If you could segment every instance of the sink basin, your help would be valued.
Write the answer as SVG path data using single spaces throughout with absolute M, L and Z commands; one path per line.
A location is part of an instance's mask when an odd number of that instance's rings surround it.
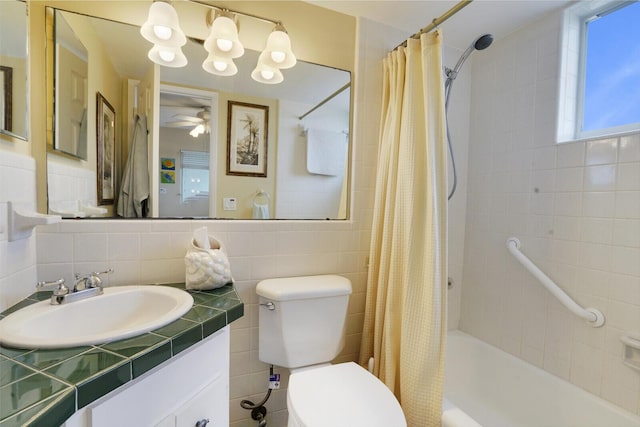
M 21 348 L 60 348 L 99 344 L 136 336 L 168 324 L 185 314 L 193 305 L 193 298 L 189 293 L 172 287 L 148 285 L 149 286 L 126 286 L 105 288 L 103 294 L 82 300 L 60 305 L 51 305 L 49 300 L 36 303 L 16 311 L 0 321 L 0 345 Z

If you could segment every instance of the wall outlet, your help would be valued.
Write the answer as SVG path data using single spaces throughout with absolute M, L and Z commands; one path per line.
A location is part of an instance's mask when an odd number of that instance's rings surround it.
M 235 198 L 223 198 L 223 210 L 228 211 L 233 211 L 237 210 L 237 199 Z

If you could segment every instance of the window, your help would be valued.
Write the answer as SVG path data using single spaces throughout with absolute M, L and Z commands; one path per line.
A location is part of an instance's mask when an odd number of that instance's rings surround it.
M 181 186 L 182 184 L 181 199 L 182 203 L 186 203 L 200 199 L 207 199 L 209 196 L 209 152 L 204 152 L 181 150 Z
M 563 58 L 560 105 L 559 140 L 565 141 L 612 134 L 636 130 L 640 130 L 640 28 L 637 24 L 640 20 L 640 2 L 600 1 L 581 3 L 567 10 L 564 23 Z

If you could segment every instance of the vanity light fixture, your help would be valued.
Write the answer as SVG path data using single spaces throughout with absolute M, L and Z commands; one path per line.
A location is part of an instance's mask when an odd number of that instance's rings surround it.
M 221 76 L 233 76 L 239 71 L 233 60 L 244 55 L 244 48 L 238 37 L 237 15 L 239 15 L 276 25 L 267 38 L 265 49 L 260 56 L 256 67 L 251 74 L 253 80 L 267 84 L 276 84 L 285 80 L 280 70 L 293 67 L 297 60 L 291 48 L 291 40 L 285 28 L 281 22 L 241 12 L 237 12 L 217 7 L 199 0 L 188 0 L 209 8 L 206 17 L 206 24 L 210 28 L 208 37 L 203 43 L 208 55 L 201 66 L 209 73 Z M 171 67 L 182 67 L 188 63 L 180 47 L 186 44 L 186 37 L 179 26 L 177 13 L 168 0 L 154 0 L 150 8 L 148 18 L 140 30 L 143 37 L 154 44 L 148 55 L 151 60 L 160 65 Z
M 185 56 L 182 52 L 181 47 L 186 44 L 186 36 L 180 27 L 177 13 L 173 6 L 167 2 L 158 0 L 153 2 L 150 7 L 147 20 L 141 27 L 140 32 L 143 37 L 154 44 L 148 55 L 149 59 L 160 65 L 172 67 L 182 67 L 187 64 L 187 60 Z
M 170 3 L 163 1 L 154 1 L 150 7 L 147 20 L 142 26 L 140 32 L 144 38 L 154 44 L 160 44 L 166 46 L 183 46 L 186 42 L 186 37 L 179 25 L 178 16 L 176 11 Z
M 226 9 L 218 11 L 210 10 L 207 15 L 207 25 L 210 26 L 210 33 L 204 43 L 204 48 L 210 53 L 222 58 L 227 58 L 232 59 L 241 57 L 244 53 L 244 48 L 238 37 L 238 29 L 235 20 L 235 16 Z
M 296 58 L 291 49 L 291 41 L 285 27 L 279 21 L 268 37 L 266 47 L 263 52 L 267 53 L 263 61 L 265 65 L 280 69 L 287 69 L 293 67 L 297 62 Z

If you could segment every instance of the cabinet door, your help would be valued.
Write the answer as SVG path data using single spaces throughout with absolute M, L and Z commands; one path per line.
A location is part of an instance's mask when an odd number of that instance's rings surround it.
M 164 427 L 171 426 L 176 414 L 186 408 L 193 399 L 198 400 L 200 394 L 217 397 L 206 399 L 225 409 L 214 412 L 224 414 L 225 424 L 209 423 L 208 427 L 228 424 L 229 333 L 228 326 L 216 334 L 170 360 L 164 364 L 87 407 L 91 427 L 113 427 L 154 426 L 159 424 Z M 219 415 L 211 415 L 210 420 L 216 419 Z M 208 394 L 203 391 L 210 389 Z
M 197 422 L 205 419 L 209 420 L 206 427 L 225 427 L 229 425 L 228 395 L 226 391 L 226 386 L 223 382 L 223 378 L 219 377 L 207 385 L 175 413 L 176 427 L 194 427 Z

